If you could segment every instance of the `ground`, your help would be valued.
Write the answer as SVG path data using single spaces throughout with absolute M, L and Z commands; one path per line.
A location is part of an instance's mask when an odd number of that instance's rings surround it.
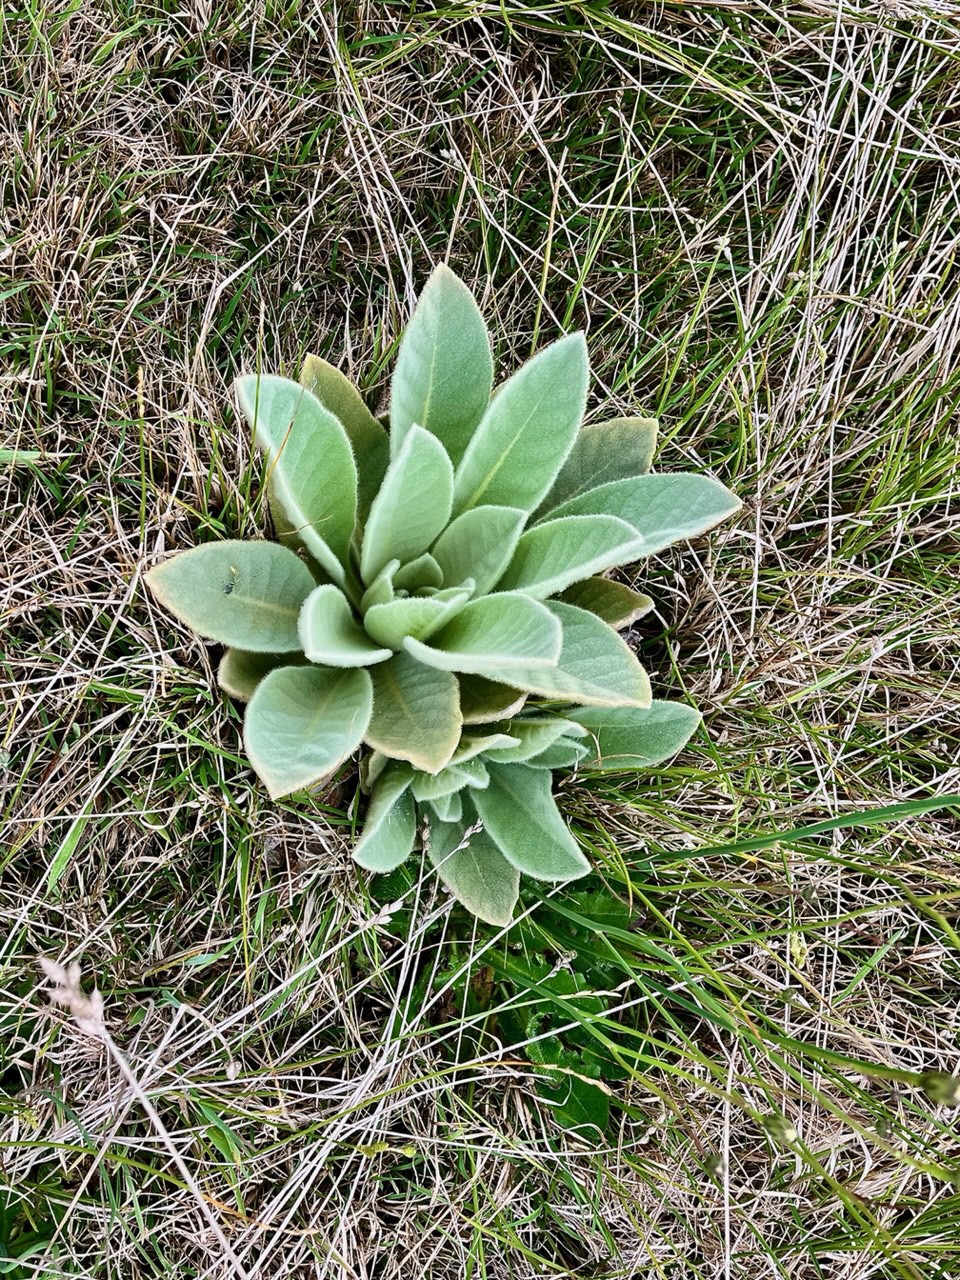
M 957 403 L 960 396 L 960 43 L 953 4 L 912 0 L 664 0 L 660 3 L 206 3 L 199 0 L 22 0 L 2 11 L 0 614 L 2 621 L 0 1271 L 13 1277 L 602 1278 L 856 1280 L 960 1275 L 960 1150 L 951 1106 L 960 1059 L 957 813 L 960 797 Z M 745 499 L 741 516 L 711 535 L 638 567 L 658 610 L 630 632 L 661 696 L 689 699 L 705 711 L 705 730 L 656 777 L 569 778 L 561 800 L 598 873 L 567 891 L 527 885 L 521 920 L 508 933 L 474 925 L 418 867 L 388 884 L 358 873 L 348 854 L 358 815 L 354 771 L 317 798 L 271 803 L 242 757 L 239 708 L 215 688 L 216 654 L 153 606 L 141 580 L 160 556 L 203 539 L 266 533 L 259 464 L 229 396 L 237 372 L 295 371 L 307 350 L 334 360 L 382 407 L 397 341 L 419 288 L 434 262 L 447 259 L 482 298 L 502 375 L 562 331 L 586 329 L 594 377 L 589 418 L 654 412 L 663 425 L 658 467 L 712 473 Z M 77 983 L 54 1005 L 38 959 L 81 963 L 83 991 L 100 990 L 108 1035 L 91 1035 Z

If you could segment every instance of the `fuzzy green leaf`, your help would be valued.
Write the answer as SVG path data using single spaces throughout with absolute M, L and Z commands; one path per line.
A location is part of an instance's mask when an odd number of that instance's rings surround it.
M 461 823 L 463 807 L 461 792 L 455 792 L 448 795 L 437 798 L 429 803 L 429 809 L 432 814 L 431 822 L 448 823 Z
M 361 554 L 361 572 L 364 582 L 370 583 L 391 559 L 398 558 L 405 564 L 425 552 L 449 521 L 452 501 L 453 471 L 451 462 L 439 440 L 420 426 L 411 427 L 388 469 L 380 489 L 372 504 L 364 533 Z
M 499 388 L 473 435 L 456 472 L 455 507 L 457 514 L 483 504 L 500 505 L 533 511 L 551 487 L 573 444 L 585 408 L 588 378 L 588 359 L 583 333 L 575 333 L 552 344 L 528 361 Z
M 478 676 L 461 675 L 459 679 L 461 700 L 461 709 L 465 725 L 487 724 L 510 719 L 522 709 L 528 695 L 525 691 L 515 690 Z
M 505 926 L 510 923 L 519 894 L 519 872 L 505 858 L 493 840 L 482 830 L 466 835 L 465 826 L 470 818 L 469 805 L 463 804 L 461 822 L 432 824 L 425 842 L 427 854 L 443 882 L 457 900 L 480 919 L 494 926 Z
M 404 653 L 397 653 L 389 661 L 372 669 L 373 689 L 373 713 L 366 731 L 366 742 L 388 756 L 409 761 L 418 769 L 435 774 L 447 763 L 458 744 L 462 727 L 457 680 L 451 673 L 425 666 Z
M 452 765 L 471 760 L 489 751 L 519 747 L 522 739 L 513 733 L 513 726 L 509 725 L 510 732 L 498 732 L 482 735 L 463 734 L 458 747 L 451 759 Z
M 579 724 L 570 719 L 558 717 L 541 716 L 511 721 L 508 734 L 515 741 L 502 744 L 491 744 L 487 749 L 488 759 L 501 763 L 521 763 L 544 752 L 559 739 L 572 731 L 574 736 L 582 735 L 584 731 Z
M 517 764 L 499 765 L 489 762 L 487 766 L 490 779 L 488 789 L 473 793 L 472 798 L 484 827 L 508 861 L 520 871 L 537 879 L 549 881 L 567 881 L 589 873 L 590 866 L 560 815 L 552 794 L 550 774 L 546 771 Z
M 616 629 L 622 629 L 649 613 L 654 607 L 654 601 L 649 597 L 633 590 L 624 584 L 601 577 L 591 577 L 568 587 L 559 597 L 560 601 L 593 613 L 606 623 Z
M 373 606 L 389 603 L 395 598 L 395 589 L 394 576 L 400 568 L 400 561 L 395 559 L 388 562 L 370 584 L 360 598 L 360 612 L 362 616 Z
M 608 483 L 561 504 L 551 514 L 551 519 L 566 515 L 611 514 L 625 520 L 636 529 L 644 544 L 637 557 L 652 555 L 677 541 L 697 537 L 740 509 L 742 503 L 721 483 L 708 477 L 694 474 L 676 473 L 642 476 Z
M 421 662 L 440 669 L 475 674 L 484 674 L 491 670 L 508 670 L 515 664 L 528 668 L 550 667 L 559 657 L 561 642 L 561 626 L 543 604 L 519 593 L 501 593 L 469 602 L 452 621 L 434 636 L 430 646 L 411 638 L 404 641 L 404 647 Z
M 545 606 L 562 625 L 562 648 L 555 667 L 538 668 L 504 664 L 503 669 L 488 668 L 485 672 L 488 678 L 550 698 L 588 705 L 649 707 L 651 700 L 649 680 L 632 651 L 612 629 L 593 614 L 556 601 L 550 601 Z
M 459 588 L 453 587 L 429 596 L 410 596 L 368 608 L 363 622 L 369 635 L 380 644 L 399 650 L 408 636 L 425 641 L 455 617 L 469 601 L 472 593 L 469 584 Z
M 261 680 L 276 667 L 288 665 L 303 665 L 302 655 L 292 653 L 280 654 L 250 652 L 234 648 L 227 648 L 223 653 L 218 669 L 217 677 L 220 688 L 239 701 L 249 701 Z
M 416 835 L 416 816 L 413 798 L 408 790 L 414 773 L 408 766 L 391 764 L 382 774 L 373 788 L 361 836 L 353 851 L 353 859 L 367 869 L 377 873 L 389 872 L 401 864 L 412 851 Z
M 526 519 L 526 512 L 510 507 L 478 506 L 453 520 L 434 545 L 432 552 L 443 573 L 443 581 L 450 585 L 458 584 L 468 578 L 475 579 L 477 595 L 486 595 L 499 579 L 509 564 Z
M 568 737 L 563 737 L 543 751 L 525 761 L 528 766 L 552 770 L 576 768 L 590 752 L 590 748 L 581 742 Z
M 567 459 L 539 512 L 540 517 L 563 503 L 605 483 L 645 474 L 649 471 L 655 450 L 658 425 L 656 419 L 638 418 L 618 418 L 582 428 Z
M 433 802 L 459 792 L 471 785 L 472 779 L 469 771 L 460 769 L 448 764 L 439 773 L 432 775 L 422 772 L 417 772 L 412 785 L 412 794 L 418 802 Z
M 412 424 L 419 424 L 440 439 L 454 463 L 458 463 L 476 426 L 487 407 L 492 388 L 493 368 L 490 342 L 481 313 L 471 293 L 449 268 L 441 264 L 436 267 L 425 285 L 402 339 L 391 385 L 390 415 L 392 448 L 395 456 Z
M 631 525 L 615 517 L 594 515 L 563 517 L 536 525 L 521 536 L 510 564 L 497 585 L 497 590 L 520 590 L 538 599 L 544 599 L 591 574 L 631 561 L 642 544 Z
M 339 420 L 347 435 L 354 455 L 357 471 L 358 497 L 358 518 L 363 522 L 384 477 L 390 458 L 390 440 L 387 432 L 367 408 L 355 386 L 336 368 L 318 356 L 307 355 L 301 372 L 300 383 L 314 394 L 323 406 Z
M 655 699 L 647 709 L 619 708 L 577 708 L 568 715 L 589 731 L 590 750 L 582 768 L 600 772 L 644 772 L 674 756 L 686 743 L 699 726 L 702 718 L 699 712 L 685 704 Z
M 444 576 L 441 567 L 431 554 L 425 553 L 403 565 L 395 574 L 394 585 L 396 590 L 404 590 L 411 593 L 424 588 L 439 588 L 443 586 Z M 449 586 L 461 585 L 459 580 L 448 582 Z
M 259 683 L 248 706 L 244 724 L 244 743 L 248 757 L 274 800 L 322 781 L 353 753 L 363 739 L 372 710 L 372 683 L 366 670 L 338 670 L 310 666 L 277 668 Z
M 196 546 L 159 564 L 146 575 L 146 583 L 159 603 L 203 638 L 248 651 L 262 653 L 300 652 L 301 646 L 296 622 L 303 602 L 314 588 L 314 580 L 308 568 L 290 549 L 271 542 L 230 540 Z
M 365 667 L 388 660 L 394 654 L 392 649 L 377 646 L 355 619 L 350 604 L 338 587 L 329 584 L 316 587 L 304 603 L 299 617 L 299 633 L 304 652 L 311 662 L 337 667 Z
M 273 376 L 246 376 L 236 380 L 237 399 L 247 420 L 255 429 L 257 441 L 268 455 L 270 463 L 268 482 L 290 525 L 312 555 L 335 582 L 342 586 L 356 520 L 357 502 L 357 471 L 350 443 L 343 426 L 312 393 L 289 379 Z

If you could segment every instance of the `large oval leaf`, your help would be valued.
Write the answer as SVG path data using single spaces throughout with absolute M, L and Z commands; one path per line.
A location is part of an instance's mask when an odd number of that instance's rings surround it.
M 460 461 L 472 433 L 487 407 L 492 387 L 493 369 L 490 343 L 481 313 L 471 293 L 446 265 L 437 266 L 426 283 L 402 339 L 391 386 L 390 416 L 392 449 L 395 457 L 411 425 L 418 424 L 433 433 L 443 444 L 454 464 Z
M 492 506 L 480 506 L 462 514 L 450 523 L 433 547 L 433 555 L 442 570 L 444 582 L 452 587 L 468 578 L 475 580 L 477 595 L 485 595 L 499 579 L 510 562 L 528 513 L 515 508 Z
M 366 670 L 342 670 L 305 666 L 277 668 L 261 681 L 249 703 L 244 723 L 244 744 L 251 763 L 274 800 L 311 786 L 323 780 L 351 755 L 362 742 L 372 712 L 372 683 Z
M 202 637 L 246 651 L 277 654 L 301 651 L 297 621 L 302 604 L 314 587 L 314 578 L 292 550 L 275 543 L 230 540 L 198 546 L 180 553 L 152 569 L 146 576 L 146 583 L 160 604 Z
M 558 659 L 561 643 L 561 626 L 544 605 L 522 594 L 506 592 L 472 601 L 464 607 L 453 621 L 436 634 L 428 645 L 411 638 L 404 640 L 404 647 L 421 662 L 440 669 L 482 675 L 492 668 L 498 672 L 515 663 L 525 667 L 549 667 Z
M 440 878 L 456 899 L 481 920 L 496 927 L 510 924 L 519 894 L 519 871 L 506 860 L 494 841 L 482 830 L 465 834 L 470 827 L 473 815 L 468 804 L 463 802 L 461 821 L 454 823 L 432 823 L 425 837 L 426 851 Z
M 507 860 L 520 871 L 537 879 L 549 881 L 568 881 L 588 873 L 591 867 L 560 815 L 553 798 L 549 771 L 518 765 L 498 765 L 488 762 L 489 787 L 470 796 L 487 831 Z
M 639 593 L 622 583 L 601 577 L 591 577 L 568 587 L 558 598 L 563 602 L 593 613 L 615 629 L 622 629 L 649 613 L 654 607 L 654 602 L 649 596 Z
M 617 418 L 582 428 L 565 463 L 540 509 L 540 515 L 549 512 L 562 503 L 603 484 L 648 473 L 655 451 L 658 425 L 656 419 L 640 418 Z
M 310 552 L 336 583 L 343 585 L 357 510 L 357 471 L 350 442 L 340 421 L 309 391 L 290 379 L 274 376 L 244 376 L 236 381 L 238 403 L 270 460 L 269 483 L 292 528 Z
M 427 773 L 436 773 L 449 761 L 458 743 L 462 726 L 457 681 L 453 674 L 425 666 L 404 653 L 397 653 L 390 661 L 372 669 L 373 689 L 373 712 L 366 730 L 366 740 L 373 747 L 391 757 L 405 760 Z
M 652 555 L 677 541 L 698 536 L 740 509 L 742 502 L 721 483 L 711 478 L 694 474 L 678 473 L 649 475 L 607 483 L 559 505 L 551 514 L 551 520 L 562 515 L 608 514 L 617 516 L 633 526 L 644 541 L 638 556 Z
M 358 490 L 358 514 L 360 521 L 364 521 L 385 474 L 389 462 L 390 444 L 388 433 L 368 409 L 354 385 L 336 368 L 318 356 L 307 355 L 301 372 L 300 383 L 314 394 L 317 398 L 341 423 L 349 439 L 356 463 Z
M 532 512 L 547 493 L 573 445 L 586 403 L 588 368 L 586 345 L 582 332 L 558 340 L 532 358 L 499 388 L 471 439 L 456 474 L 454 510 L 459 513 L 483 504 L 503 505 Z
M 390 560 L 397 558 L 404 564 L 415 559 L 428 549 L 448 522 L 452 504 L 453 470 L 451 462 L 439 440 L 421 427 L 414 426 L 407 432 L 403 444 L 388 469 L 380 490 L 372 504 L 364 533 L 361 554 L 361 574 L 365 583 L 370 583 Z
M 562 648 L 556 664 L 550 667 L 522 667 L 506 664 L 499 670 L 491 666 L 485 673 L 488 678 L 550 698 L 587 705 L 648 707 L 652 701 L 649 680 L 634 654 L 616 632 L 591 613 L 551 600 L 545 606 L 562 625 Z
M 538 599 L 544 599 L 595 573 L 631 561 L 644 544 L 630 524 L 613 516 L 564 516 L 536 525 L 522 535 L 508 567 L 497 585 L 498 590 L 519 590 Z
M 377 646 L 355 619 L 350 604 L 338 587 L 329 584 L 316 587 L 304 603 L 299 620 L 299 632 L 304 652 L 311 662 L 342 668 L 353 667 L 364 667 L 383 662 L 392 657 L 393 649 Z
M 406 765 L 390 764 L 374 785 L 361 836 L 353 851 L 353 857 L 361 866 L 378 873 L 389 872 L 401 864 L 412 851 L 416 835 L 416 812 L 409 788 L 414 772 Z
M 581 767 L 598 772 L 623 772 L 646 771 L 674 756 L 686 743 L 699 726 L 702 718 L 697 710 L 682 703 L 654 700 L 649 708 L 643 710 L 628 708 L 578 708 L 570 712 L 570 718 L 588 730 L 591 750 Z

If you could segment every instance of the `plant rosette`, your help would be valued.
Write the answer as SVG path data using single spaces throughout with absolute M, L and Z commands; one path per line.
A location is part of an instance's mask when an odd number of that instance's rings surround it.
M 347 378 L 322 359 L 308 356 L 299 383 L 279 376 L 243 376 L 235 384 L 239 405 L 267 459 L 267 493 L 278 542 L 226 540 L 181 551 L 151 570 L 146 581 L 158 602 L 201 637 L 225 646 L 218 674 L 224 692 L 247 703 L 243 735 L 248 758 L 273 799 L 315 787 L 364 746 L 360 777 L 370 800 L 353 858 L 374 873 L 394 870 L 419 843 L 453 895 L 478 917 L 497 926 L 511 921 L 522 873 L 552 883 L 584 876 L 590 865 L 557 809 L 551 788 L 555 770 L 644 772 L 678 752 L 699 724 L 699 713 L 685 704 L 652 700 L 649 679 L 619 631 L 653 607 L 649 598 L 603 575 L 710 529 L 739 509 L 740 501 L 716 480 L 694 474 L 651 474 L 658 424 L 649 418 L 616 418 L 582 428 L 589 374 L 584 334 L 564 336 L 533 356 L 494 391 L 489 333 L 472 294 L 446 266 L 437 266 L 423 290 L 401 343 L 391 385 L 389 425 L 377 421 Z

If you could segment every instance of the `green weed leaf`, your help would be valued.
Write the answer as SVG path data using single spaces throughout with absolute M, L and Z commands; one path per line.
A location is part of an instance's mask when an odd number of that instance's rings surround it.
M 389 661 L 372 669 L 373 689 L 373 712 L 366 730 L 366 741 L 373 747 L 391 757 L 408 761 L 424 772 L 436 773 L 449 761 L 458 743 L 462 726 L 457 680 L 451 673 L 423 665 L 405 653 L 397 653 Z
M 590 864 L 577 845 L 558 811 L 552 794 L 550 774 L 546 771 L 519 765 L 496 765 L 491 762 L 487 765 L 490 781 L 487 790 L 474 792 L 472 798 L 485 829 L 509 862 L 523 873 L 543 881 L 566 881 L 589 873 Z
M 497 586 L 497 590 L 520 590 L 538 599 L 544 599 L 595 573 L 635 559 L 642 544 L 632 525 L 612 516 L 592 515 L 563 517 L 536 525 L 521 536 L 509 565 Z
M 356 464 L 358 489 L 358 519 L 363 523 L 384 476 L 389 462 L 390 444 L 388 433 L 367 408 L 356 388 L 339 370 L 318 356 L 307 355 L 301 372 L 300 384 L 313 393 L 320 402 L 342 424 L 350 443 Z
M 299 632 L 303 651 L 311 662 L 337 667 L 363 667 L 383 662 L 392 657 L 393 649 L 378 646 L 367 634 L 356 620 L 348 600 L 335 584 L 317 586 L 304 602 L 299 619 Z
M 515 664 L 522 664 L 524 669 L 548 667 L 555 663 L 560 653 L 561 627 L 543 604 L 519 593 L 502 593 L 472 601 L 463 608 L 454 620 L 435 635 L 429 646 L 409 637 L 403 646 L 421 662 L 444 670 L 480 674 L 509 669 Z
M 361 574 L 365 582 L 371 582 L 385 565 L 395 557 L 405 564 L 425 552 L 445 527 L 450 516 L 453 486 L 453 470 L 451 462 L 439 440 L 421 427 L 413 426 L 407 433 L 403 444 L 390 464 L 382 485 L 372 504 L 364 533 L 361 554 Z
M 646 771 L 674 756 L 686 743 L 699 726 L 702 718 L 699 712 L 683 703 L 654 700 L 646 710 L 601 707 L 579 708 L 568 714 L 588 731 L 589 737 L 585 741 L 591 747 L 581 767 L 596 772 L 641 772 Z

